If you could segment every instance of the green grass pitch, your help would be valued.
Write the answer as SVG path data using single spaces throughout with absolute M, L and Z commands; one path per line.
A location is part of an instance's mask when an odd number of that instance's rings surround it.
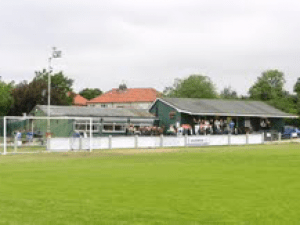
M 151 150 L 147 149 L 139 150 L 110 150 L 96 151 L 92 153 L 50 153 L 28 154 L 0 156 L 0 224 L 22 225 L 33 224 L 39 225 L 54 224 L 163 224 L 300 224 L 300 144 L 295 144 L 276 145 L 234 146 Z

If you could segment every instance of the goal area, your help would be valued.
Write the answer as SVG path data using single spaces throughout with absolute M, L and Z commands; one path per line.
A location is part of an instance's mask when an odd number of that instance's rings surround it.
M 97 128 L 97 124 L 91 117 L 48 117 L 26 116 L 5 116 L 0 121 L 0 133 L 1 149 L 0 154 L 25 153 L 43 152 L 86 151 L 93 151 L 93 131 Z

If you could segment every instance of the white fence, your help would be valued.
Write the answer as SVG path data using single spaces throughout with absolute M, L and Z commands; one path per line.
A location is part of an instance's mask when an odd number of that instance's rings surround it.
M 95 137 L 91 139 L 92 149 L 109 149 L 132 148 L 148 148 L 171 147 L 198 146 L 206 146 L 229 145 L 235 145 L 258 144 L 264 144 L 264 134 L 248 134 L 246 135 L 218 135 L 196 136 L 179 136 L 177 137 L 167 136 L 143 137 L 139 136 L 111 137 L 113 136 L 105 137 Z M 90 150 L 90 138 L 52 138 L 47 140 L 47 149 L 53 151 L 83 150 Z

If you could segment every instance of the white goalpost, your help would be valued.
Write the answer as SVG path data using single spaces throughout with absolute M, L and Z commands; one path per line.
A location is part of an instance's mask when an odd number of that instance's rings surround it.
M 3 117 L 3 154 L 20 152 L 25 153 L 33 153 L 35 149 L 42 151 L 46 151 L 50 152 L 54 151 L 87 150 L 92 153 L 93 149 L 93 131 L 98 124 L 93 123 L 93 118 L 89 117 L 49 117 L 29 116 L 23 115 L 25 116 L 7 116 Z M 58 141 L 68 139 L 70 146 L 62 145 L 67 141 Z M 73 146 L 76 140 L 78 140 L 75 147 Z M 50 128 L 48 125 L 48 121 L 50 121 Z M 84 147 L 82 147 L 82 143 L 84 143 Z

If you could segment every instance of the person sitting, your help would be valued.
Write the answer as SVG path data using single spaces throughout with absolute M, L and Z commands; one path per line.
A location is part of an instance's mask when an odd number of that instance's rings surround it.
M 134 127 L 134 135 L 141 135 L 141 131 L 140 131 L 139 127 Z
M 132 124 L 130 124 L 128 128 L 128 134 L 130 135 L 134 134 L 134 125 Z

